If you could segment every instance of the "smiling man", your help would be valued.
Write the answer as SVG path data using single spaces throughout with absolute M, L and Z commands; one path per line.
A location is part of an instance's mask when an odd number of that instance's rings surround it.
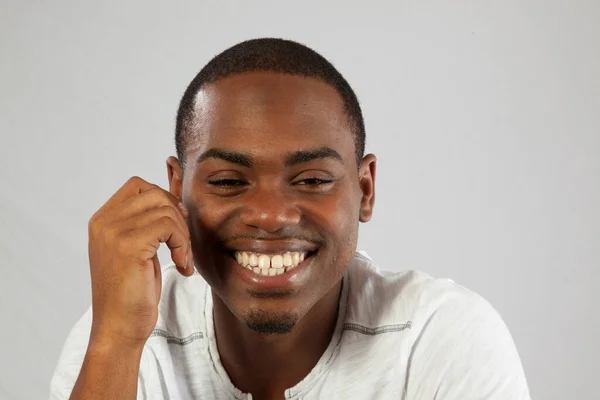
M 136 177 L 127 181 L 89 221 L 89 248 L 93 306 L 74 327 L 64 347 L 51 386 L 51 399 L 403 399 L 408 400 L 529 399 L 527 384 L 514 343 L 502 319 L 484 299 L 448 280 L 438 280 L 416 271 L 385 273 L 364 254 L 356 253 L 359 223 L 370 220 L 374 206 L 376 156 L 364 154 L 365 130 L 358 99 L 346 81 L 331 64 L 308 47 L 281 39 L 258 39 L 240 43 L 212 59 L 190 83 L 179 106 L 176 130 L 177 157 L 167 159 L 169 192 Z M 160 243 L 167 243 L 175 265 L 161 270 L 156 254 Z M 389 259 L 383 268 L 398 269 Z

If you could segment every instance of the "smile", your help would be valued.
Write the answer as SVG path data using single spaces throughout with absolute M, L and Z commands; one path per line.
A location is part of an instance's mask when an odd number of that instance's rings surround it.
M 279 254 L 260 254 L 262 253 L 236 251 L 233 255 L 239 265 L 250 270 L 256 274 L 264 276 L 274 276 L 283 274 L 291 270 L 296 267 L 312 254 L 308 252 L 287 252 Z

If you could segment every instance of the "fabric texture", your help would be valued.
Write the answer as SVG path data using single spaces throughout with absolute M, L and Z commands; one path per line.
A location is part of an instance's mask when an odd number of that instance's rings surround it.
M 510 333 L 500 316 L 483 298 L 447 279 L 436 279 L 417 271 L 394 273 L 383 272 L 365 253 L 357 253 L 344 277 L 337 324 L 331 342 L 315 367 L 302 381 L 285 392 L 285 399 L 361 399 L 446 400 L 529 400 L 530 396 L 520 359 Z M 190 278 L 182 277 L 172 265 L 163 270 L 163 288 L 157 324 L 143 351 L 138 382 L 138 399 L 252 399 L 252 395 L 243 393 L 232 384 L 220 361 L 215 338 L 210 287 L 197 272 Z M 87 347 L 92 319 L 90 308 L 76 324 L 67 339 L 51 382 L 50 400 L 68 399 L 80 370 Z

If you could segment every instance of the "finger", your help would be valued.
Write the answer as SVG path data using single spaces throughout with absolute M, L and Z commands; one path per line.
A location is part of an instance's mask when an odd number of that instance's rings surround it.
M 156 254 L 161 243 L 165 243 L 170 248 L 172 261 L 180 268 L 187 269 L 187 255 L 189 251 L 189 240 L 186 234 L 174 220 L 167 216 L 162 216 L 157 219 L 152 220 L 149 224 L 142 226 L 136 230 L 132 230 L 124 234 L 126 243 L 123 245 L 128 246 L 127 242 L 134 243 L 136 248 L 131 250 L 141 253 L 144 260 L 150 261 Z
M 195 270 L 194 268 L 193 253 L 190 246 L 190 250 L 188 256 L 188 260 L 187 264 L 185 268 L 178 268 L 178 271 L 184 276 L 188 277 L 192 275 L 194 275 L 193 274 Z
M 109 219 L 115 221 L 121 220 L 147 212 L 149 210 L 164 207 L 170 207 L 184 219 L 190 214 L 179 205 L 179 201 L 175 196 L 159 187 L 154 187 L 128 199 L 110 213 Z
M 154 271 L 155 282 L 159 283 L 162 282 L 162 273 L 160 263 L 158 257 L 158 255 L 155 255 L 152 260 L 153 261 Z M 157 303 L 159 301 L 161 296 L 162 284 L 157 284 L 155 287 L 155 293 Z
M 143 213 L 124 220 L 119 224 L 121 230 L 125 232 L 136 231 L 144 228 L 150 225 L 155 221 L 161 218 L 166 217 L 170 218 L 184 235 L 189 243 L 190 238 L 189 229 L 187 224 L 180 212 L 171 205 L 168 205 L 148 210 Z
M 105 207 L 106 209 L 110 209 L 121 204 L 126 200 L 143 192 L 157 187 L 157 185 L 152 184 L 137 176 L 133 176 L 127 180 L 117 192 L 106 202 Z
M 153 193 L 147 197 L 151 198 L 156 195 L 162 196 L 172 203 L 177 207 L 182 206 L 178 198 L 169 192 L 161 188 L 157 185 L 149 183 L 141 178 L 134 176 L 127 181 L 106 203 L 100 210 L 101 212 L 105 213 L 115 209 L 120 209 L 123 204 L 124 203 L 133 199 L 147 192 Z M 185 207 L 181 210 L 185 211 Z
M 128 179 L 109 199 L 98 211 L 100 213 L 105 213 L 120 205 L 128 199 L 150 189 L 157 187 L 157 186 L 146 181 L 139 177 L 135 176 Z

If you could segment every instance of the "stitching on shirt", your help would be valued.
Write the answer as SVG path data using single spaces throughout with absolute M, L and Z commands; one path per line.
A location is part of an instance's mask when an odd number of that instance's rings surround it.
M 162 337 L 166 338 L 167 342 L 168 343 L 172 344 L 185 345 L 189 344 L 195 340 L 204 338 L 204 334 L 201 332 L 195 332 L 184 338 L 180 338 L 169 334 L 165 331 L 160 329 L 154 329 L 149 337 L 156 337 L 154 336 Z
M 403 331 L 407 329 L 411 329 L 412 325 L 412 321 L 409 321 L 403 324 L 387 325 L 374 328 L 370 328 L 365 326 L 353 323 L 344 323 L 343 329 L 357 332 L 366 335 L 370 335 L 372 336 L 386 333 Z
M 368 263 L 372 263 L 372 260 L 371 260 L 362 254 L 358 252 L 355 252 L 355 257 L 360 258 L 365 261 L 370 262 Z

